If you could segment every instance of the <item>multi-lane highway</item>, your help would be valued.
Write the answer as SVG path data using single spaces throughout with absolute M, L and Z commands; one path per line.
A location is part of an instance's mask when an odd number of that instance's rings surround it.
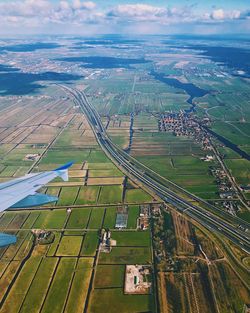
M 248 253 L 250 253 L 250 237 L 247 231 L 250 227 L 249 224 L 236 217 L 230 217 L 229 219 L 225 212 L 225 219 L 218 215 L 215 207 L 215 213 L 208 210 L 202 206 L 193 204 L 187 197 L 180 196 L 180 194 L 175 192 L 153 177 L 152 173 L 146 171 L 143 166 L 138 166 L 139 162 L 130 157 L 129 155 L 113 143 L 108 136 L 103 126 L 98 112 L 92 107 L 84 93 L 76 89 L 69 88 L 64 86 L 63 88 L 73 96 L 75 101 L 81 108 L 92 128 L 94 132 L 98 142 L 105 153 L 131 178 L 145 186 L 160 197 L 164 202 L 172 204 L 178 211 L 186 215 L 192 220 L 197 222 L 203 226 L 208 230 L 223 234 L 225 236 Z M 221 212 L 218 208 L 217 212 Z

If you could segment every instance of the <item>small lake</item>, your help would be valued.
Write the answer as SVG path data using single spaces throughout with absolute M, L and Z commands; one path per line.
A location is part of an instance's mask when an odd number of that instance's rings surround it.
M 177 79 L 168 77 L 163 73 L 159 73 L 152 71 L 150 74 L 157 80 L 162 82 L 170 86 L 175 88 L 184 90 L 190 97 L 187 101 L 191 106 L 190 109 L 186 110 L 185 109 L 186 113 L 190 113 L 195 110 L 195 105 L 192 100 L 196 97 L 202 97 L 209 93 L 209 91 L 204 89 L 202 89 L 191 83 L 183 83 Z

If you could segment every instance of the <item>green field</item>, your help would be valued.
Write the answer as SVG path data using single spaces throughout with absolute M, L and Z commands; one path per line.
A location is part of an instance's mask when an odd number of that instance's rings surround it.
M 59 199 L 57 203 L 57 205 L 64 206 L 70 205 L 74 204 L 77 197 L 77 196 L 79 189 L 78 187 L 63 187 L 61 190 L 59 197 Z
M 67 228 L 70 229 L 86 229 L 87 227 L 88 222 L 91 210 L 92 209 L 86 208 L 74 208 L 71 213 L 69 219 L 67 223 Z
M 98 243 L 98 236 L 96 231 L 88 231 L 85 236 L 82 246 L 81 253 L 82 256 L 94 256 L 96 253 L 96 251 Z
M 76 258 L 62 258 L 60 261 L 53 280 L 46 298 L 43 306 L 42 313 L 56 312 L 61 313 L 65 302 L 68 291 L 75 267 L 76 263 Z
M 99 203 L 102 204 L 106 204 L 121 203 L 122 201 L 122 190 L 123 190 L 122 186 L 102 186 L 100 195 L 99 199 Z
M 84 258 L 80 258 L 77 263 L 76 272 L 74 276 L 73 281 L 69 295 L 67 303 L 65 310 L 65 312 L 70 313 L 82 313 L 84 308 L 88 290 L 90 280 L 92 272 L 92 266 L 93 260 L 91 259 Z
M 57 264 L 58 260 L 57 258 L 45 258 L 42 262 L 36 275 L 28 291 L 20 312 L 25 313 L 29 313 L 31 308 L 32 308 L 32 312 L 36 313 L 40 312 L 41 307 L 46 295 L 47 290 L 48 290 L 51 279 Z M 64 277 L 59 278 L 62 280 L 63 278 Z
M 82 236 L 63 236 L 60 242 L 56 255 L 59 256 L 78 256 L 79 254 L 82 242 Z
M 20 275 L 14 285 L 9 296 L 2 309 L 1 308 L 1 312 L 5 313 L 12 312 L 18 312 L 26 296 L 26 294 L 31 283 L 40 264 L 42 260 L 42 256 L 37 256 L 28 260 Z M 16 294 L 20 295 L 18 296 L 20 297 L 16 297 Z
M 108 254 L 102 253 L 100 256 L 99 260 L 99 264 L 146 264 L 151 263 L 151 253 L 150 248 L 146 247 L 113 247 L 111 252 Z
M 105 228 L 109 228 L 111 229 L 115 227 L 116 216 L 117 212 L 117 208 L 115 207 L 110 207 L 106 209 L 106 211 L 104 221 L 103 227 Z
M 41 229 L 45 228 L 46 229 L 60 228 L 59 229 L 63 227 L 66 220 L 67 213 L 66 210 L 55 210 L 51 211 L 42 211 L 39 215 L 33 226 L 33 228 Z
M 131 232 L 125 231 L 113 231 L 112 234 L 112 239 L 116 240 L 116 245 L 119 246 L 150 246 L 150 232 L 148 231 L 129 231 Z
M 123 295 L 123 289 L 119 288 L 113 289 L 94 289 L 91 300 L 90 309 L 89 311 L 92 313 L 99 313 L 108 312 L 115 313 L 119 312 L 124 313 L 149 312 L 154 312 L 154 306 L 153 297 L 146 295 Z
M 83 186 L 85 187 L 81 187 L 77 198 L 75 203 L 76 205 L 83 204 L 94 204 L 97 202 L 97 198 L 99 191 L 100 187 L 96 186 Z
M 151 202 L 152 201 L 152 197 L 144 191 L 141 189 L 127 189 L 126 191 L 125 198 L 125 202 L 130 203 L 130 202 L 135 203 Z
M 134 229 L 137 227 L 137 218 L 139 217 L 139 213 L 140 211 L 139 206 L 129 206 L 128 217 L 127 228 Z
M 101 228 L 103 220 L 104 212 L 104 208 L 99 208 L 99 207 L 97 208 L 93 208 L 91 212 L 90 218 L 88 226 L 88 228 L 93 229 L 97 229 Z
M 95 288 L 120 287 L 123 287 L 125 271 L 125 269 L 124 265 L 98 265 L 95 278 L 94 284 Z

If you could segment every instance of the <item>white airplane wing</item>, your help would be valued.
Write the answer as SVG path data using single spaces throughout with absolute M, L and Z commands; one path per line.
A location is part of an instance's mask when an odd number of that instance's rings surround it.
M 53 202 L 59 199 L 56 197 L 37 193 L 36 191 L 57 177 L 61 177 L 64 181 L 68 181 L 68 168 L 74 163 L 70 162 L 61 167 L 51 171 L 43 172 L 39 173 L 29 174 L 23 177 L 12 180 L 4 183 L 0 183 L 0 212 L 7 209 L 16 208 L 25 208 L 43 205 L 47 203 Z M 0 248 L 5 242 L 11 242 L 6 244 L 15 243 L 15 236 L 4 234 L 0 234 Z

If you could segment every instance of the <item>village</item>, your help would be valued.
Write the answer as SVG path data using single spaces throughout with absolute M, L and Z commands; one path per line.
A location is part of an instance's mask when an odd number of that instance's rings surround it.
M 210 135 L 206 129 L 211 123 L 210 119 L 206 117 L 200 120 L 195 116 L 193 114 L 187 113 L 181 110 L 181 111 L 177 113 L 169 112 L 162 114 L 158 122 L 159 132 L 171 132 L 174 136 L 181 137 L 188 137 L 193 139 L 195 143 L 200 144 L 203 150 L 207 152 L 204 156 L 199 159 L 205 162 L 211 162 L 210 170 L 210 174 L 215 178 L 216 183 L 218 187 L 218 192 L 219 198 L 224 201 L 217 202 L 217 204 L 221 205 L 227 212 L 235 216 L 239 209 L 236 200 L 237 200 L 237 196 L 236 192 L 231 183 L 227 173 L 218 161 L 218 158 L 222 159 L 222 157 L 215 148 L 212 139 L 212 135 Z

